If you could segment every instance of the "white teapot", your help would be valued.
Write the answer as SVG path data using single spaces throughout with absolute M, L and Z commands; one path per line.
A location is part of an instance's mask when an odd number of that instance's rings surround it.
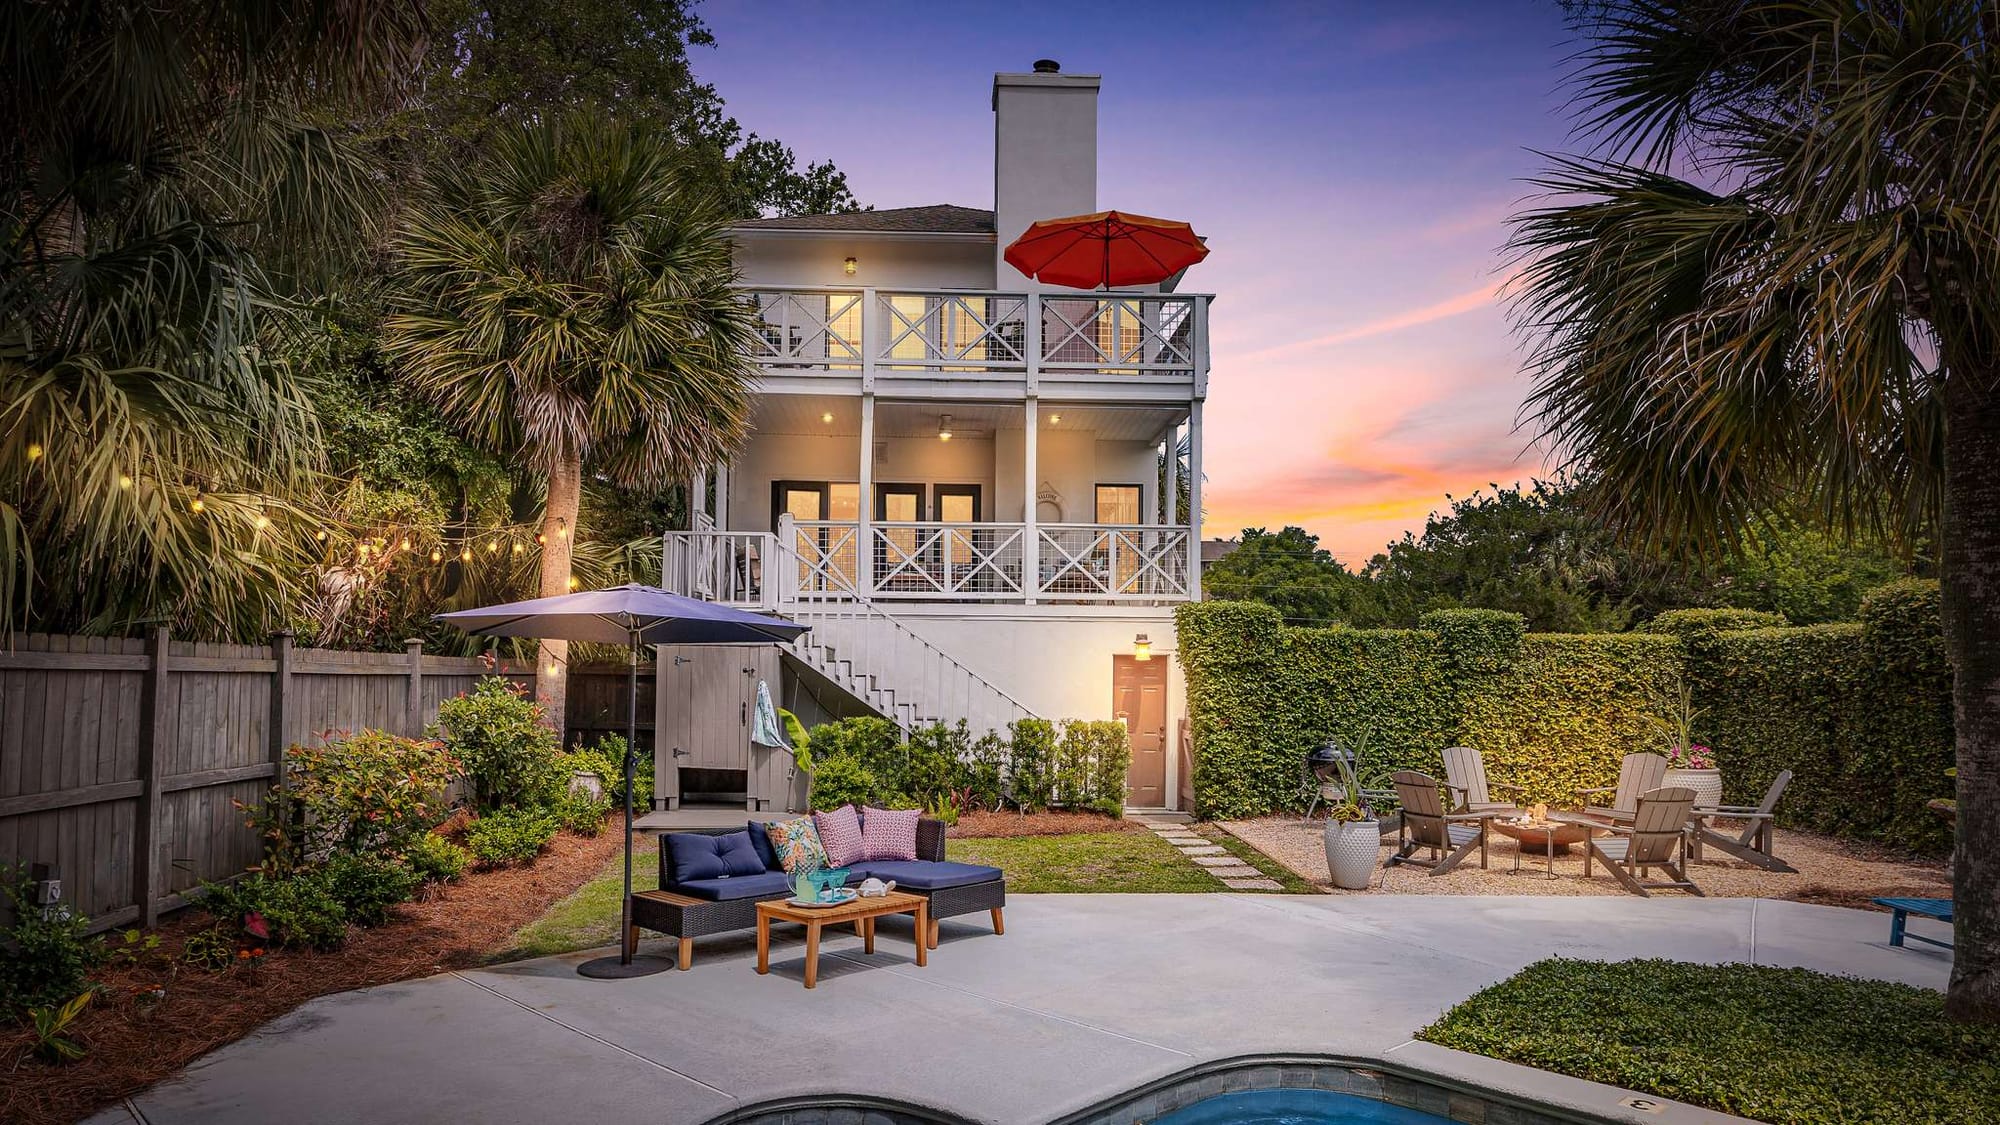
M 863 898 L 874 897 L 882 897 L 894 889 L 896 885 L 894 880 L 885 882 L 878 878 L 870 877 L 862 882 L 858 889 L 859 896 Z

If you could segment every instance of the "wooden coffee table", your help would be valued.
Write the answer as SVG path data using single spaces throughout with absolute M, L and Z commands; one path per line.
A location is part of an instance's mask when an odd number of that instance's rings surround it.
M 817 985 L 820 932 L 825 926 L 852 924 L 863 940 L 865 953 L 874 953 L 875 920 L 886 915 L 905 913 L 914 915 L 915 962 L 919 967 L 927 965 L 928 900 L 920 895 L 892 891 L 882 896 L 856 899 L 840 906 L 820 907 L 797 906 L 782 899 L 757 903 L 757 924 L 758 974 L 769 974 L 770 927 L 773 921 L 787 922 L 806 926 L 807 935 L 804 986 L 810 990 Z

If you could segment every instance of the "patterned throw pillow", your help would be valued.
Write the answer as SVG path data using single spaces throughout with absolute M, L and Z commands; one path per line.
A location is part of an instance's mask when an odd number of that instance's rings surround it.
M 887 861 L 891 860 L 912 861 L 916 859 L 916 839 L 921 810 L 886 810 L 869 807 L 864 810 L 862 825 L 862 845 L 865 859 Z
M 818 870 L 828 866 L 827 855 L 818 835 L 812 817 L 804 816 L 792 820 L 768 823 L 765 827 L 772 846 L 784 871 L 789 875 Z
M 815 813 L 813 818 L 828 864 L 834 867 L 846 867 L 864 858 L 862 827 L 856 809 L 850 804 L 831 811 Z

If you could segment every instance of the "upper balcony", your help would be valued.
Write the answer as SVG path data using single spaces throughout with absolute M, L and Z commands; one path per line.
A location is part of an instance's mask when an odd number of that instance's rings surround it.
M 1209 360 L 1207 315 L 1211 295 L 1126 292 L 1026 292 L 758 286 L 743 289 L 761 321 L 761 339 L 754 356 L 763 368 L 763 389 L 777 393 L 875 392 L 913 398 L 1014 398 L 1032 394 L 1053 399 L 1181 402 L 1205 397 Z

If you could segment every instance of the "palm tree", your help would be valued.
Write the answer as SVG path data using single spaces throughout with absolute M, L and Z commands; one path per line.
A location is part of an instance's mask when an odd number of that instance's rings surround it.
M 199 636 L 253 635 L 281 619 L 296 543 L 284 498 L 317 466 L 319 443 L 306 385 L 275 358 L 286 346 L 282 301 L 299 291 L 292 263 L 333 261 L 367 229 L 372 169 L 351 131 L 331 124 L 335 112 L 367 104 L 412 70 L 427 30 L 418 0 L 163 5 L 132 0 L 62 0 L 0 6 L 8 64 L 0 74 L 0 423 L 0 633 L 18 625 L 103 632 L 162 617 Z
M 544 596 L 566 592 L 585 470 L 630 487 L 683 479 L 740 444 L 746 428 L 754 319 L 735 291 L 730 246 L 712 209 L 680 188 L 671 142 L 652 132 L 593 117 L 574 117 L 500 131 L 474 166 L 435 174 L 398 237 L 403 291 L 382 343 L 400 373 L 472 441 L 503 457 L 520 459 L 546 479 L 539 589 Z M 562 720 L 561 678 L 537 676 L 537 693 L 557 724 Z M 567 651 L 563 642 L 544 641 L 541 667 L 561 667 Z
M 1941 545 L 1945 640 L 1954 664 L 1959 809 L 1955 858 L 1957 951 L 1946 1006 L 1957 1019 L 2000 1022 L 2000 54 L 2000 6 L 1978 0 L 1922 0 L 1861 4 L 1846 0 L 1617 0 L 1577 6 L 1586 36 L 1574 93 L 1592 150 L 1557 160 L 1539 183 L 1559 198 L 1515 218 L 1516 326 L 1532 339 L 1530 413 L 1559 450 L 1599 477 L 1602 514 L 1645 543 L 1692 550 L 1729 541 L 1770 508 L 1808 503 L 1831 527 L 1911 537 L 1935 531 Z

